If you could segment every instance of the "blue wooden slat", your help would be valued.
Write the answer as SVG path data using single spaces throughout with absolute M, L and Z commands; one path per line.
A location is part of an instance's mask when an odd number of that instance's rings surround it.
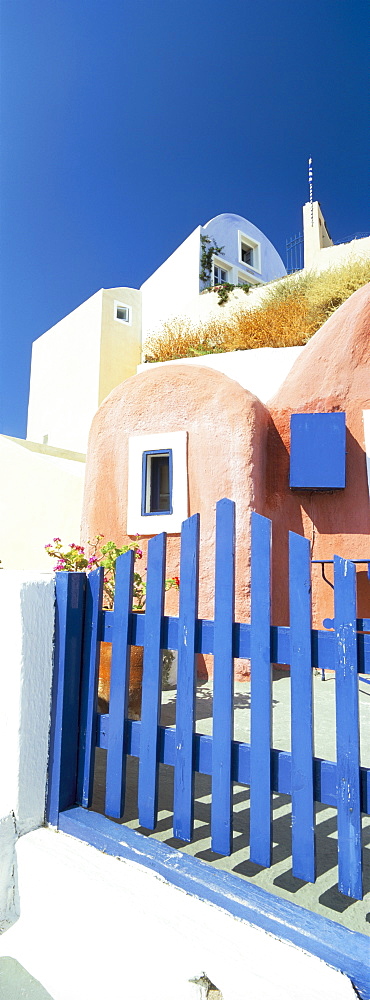
M 211 818 L 212 850 L 220 854 L 229 855 L 232 849 L 232 782 L 231 765 L 233 730 L 233 632 L 235 577 L 235 505 L 231 500 L 223 499 L 216 506 L 215 610 L 214 633 L 213 721 L 212 760 L 212 793 Z
M 336 644 L 334 632 L 312 629 L 312 664 L 314 668 L 335 670 L 336 660 Z M 289 628 L 285 626 L 271 626 L 270 634 L 271 642 L 271 662 L 289 665 L 290 653 L 290 645 Z M 196 626 L 196 652 L 214 654 L 214 621 L 198 619 Z M 250 625 L 245 623 L 234 623 L 233 632 L 233 657 L 250 658 Z M 162 624 L 162 649 L 178 649 L 178 618 L 164 616 Z M 370 674 L 370 635 L 358 635 L 358 673 Z M 142 616 L 132 615 L 131 645 L 142 645 L 144 640 L 144 621 Z M 114 613 L 110 611 L 103 611 L 101 633 L 101 639 L 108 642 L 112 640 L 113 631 Z M 368 619 L 357 619 L 357 628 L 361 631 Z
M 106 777 L 106 789 L 105 810 L 107 815 L 120 819 L 124 813 L 126 765 L 125 744 L 125 720 L 127 716 L 130 664 L 130 652 L 129 637 L 131 618 L 134 564 L 134 554 L 131 550 L 118 557 L 116 565 L 116 576 L 114 618 L 109 707 L 109 732 Z
M 314 758 L 314 797 L 316 802 L 337 808 L 337 766 L 335 762 Z M 273 792 L 290 795 L 292 791 L 291 778 L 291 754 L 285 751 L 271 749 L 271 788 Z M 232 749 L 232 781 L 242 784 L 250 785 L 250 745 L 233 740 Z M 198 773 L 212 775 L 212 737 L 194 733 L 194 768 Z M 160 727 L 159 736 L 159 762 L 171 765 L 175 765 L 176 743 L 176 734 L 173 728 Z M 127 732 L 127 753 L 138 758 L 140 751 L 140 722 L 129 721 L 126 726 Z M 361 811 L 370 815 L 370 770 L 363 767 L 360 770 L 360 779 Z M 106 749 L 108 744 L 109 716 L 99 716 L 98 721 L 97 746 Z
M 100 653 L 101 611 L 103 591 L 104 569 L 101 567 L 88 575 L 86 579 L 86 598 L 84 632 L 84 649 L 82 671 L 80 722 L 80 741 L 77 792 L 77 802 L 84 807 L 90 806 L 92 799 L 94 767 L 94 758 L 96 739 L 97 696 L 98 686 L 98 670 Z
M 341 892 L 358 899 L 362 899 L 362 863 L 361 840 L 360 787 L 359 720 L 357 665 L 356 605 L 356 570 L 353 563 L 335 556 L 334 561 L 334 586 L 335 626 L 337 642 L 336 695 L 337 786 L 338 834 L 338 887 Z
M 164 608 L 164 591 L 166 535 L 162 533 L 149 541 L 148 548 L 144 660 L 142 698 L 140 745 L 140 756 L 138 786 L 138 805 L 140 825 L 153 830 L 157 822 L 158 780 L 158 747 L 161 700 L 162 663 L 161 646 L 161 620 Z
M 291 700 L 292 803 L 292 867 L 294 876 L 309 882 L 315 882 L 315 856 L 313 766 L 313 712 L 311 646 L 311 610 L 310 541 L 289 531 L 289 582 L 290 628 Z
M 199 562 L 199 515 L 196 514 L 183 523 L 181 536 L 180 577 L 180 590 L 178 648 L 177 699 L 176 712 L 176 753 L 174 783 L 174 836 L 187 841 L 191 841 L 193 830 L 194 794 L 193 739 L 195 719 L 195 702 L 196 680 L 195 662 L 196 650 L 196 623 L 198 604 Z
M 271 703 L 272 695 L 270 645 L 270 565 L 271 543 L 271 521 L 253 512 L 252 517 L 251 562 L 251 749 L 250 764 L 251 768 L 250 781 L 250 857 L 253 862 L 267 867 L 271 865 L 272 842 L 271 754 L 271 734 L 272 730 Z
M 82 635 L 85 595 L 85 574 L 58 572 L 55 579 L 56 593 L 55 640 L 49 758 L 48 769 L 48 791 L 46 811 L 47 821 L 57 826 L 59 812 L 76 802 L 79 719 L 79 697 L 81 674 L 82 646 Z

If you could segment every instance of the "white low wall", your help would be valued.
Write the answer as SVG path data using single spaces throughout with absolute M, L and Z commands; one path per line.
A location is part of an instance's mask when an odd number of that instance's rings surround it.
M 17 837 L 42 825 L 44 817 L 50 707 L 54 621 L 54 574 L 25 574 L 15 571 L 0 571 L 0 578 L 0 804 L 0 930 L 16 916 L 17 907 L 14 851 Z
M 309 266 L 305 265 L 305 270 L 311 270 L 317 273 L 321 273 L 326 270 L 337 268 L 351 263 L 360 262 L 364 263 L 370 261 L 370 236 L 358 239 L 355 239 L 350 242 L 321 248 L 311 255 Z
M 145 363 L 138 366 L 137 372 L 147 372 L 161 365 L 179 365 L 188 364 L 215 369 L 233 379 L 265 403 L 276 393 L 288 374 L 299 355 L 304 348 L 297 346 L 282 348 L 260 348 L 243 351 L 228 352 L 155 363 Z
M 18 875 L 20 890 L 20 920 L 0 940 L 0 955 L 14 957 L 50 992 L 54 1000 L 100 1000 L 104 997 L 130 1000 L 207 1000 L 199 981 L 204 973 L 221 992 L 224 1000 L 353 1000 L 354 992 L 348 980 L 319 960 L 210 904 L 173 886 L 142 865 L 108 856 L 61 833 L 43 829 L 22 838 L 17 847 Z

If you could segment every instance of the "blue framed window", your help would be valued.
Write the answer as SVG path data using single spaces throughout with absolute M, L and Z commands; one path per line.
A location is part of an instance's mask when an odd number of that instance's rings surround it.
M 172 449 L 164 451 L 144 451 L 142 458 L 142 491 L 141 514 L 144 516 L 160 514 L 173 514 L 172 497 L 173 467 L 172 456 Z

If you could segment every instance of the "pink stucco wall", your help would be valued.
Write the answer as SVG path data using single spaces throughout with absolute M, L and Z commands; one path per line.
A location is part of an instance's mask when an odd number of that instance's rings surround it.
M 129 379 L 112 392 L 99 409 L 92 424 L 88 449 L 82 531 L 84 541 L 100 533 L 122 545 L 127 541 L 128 439 L 130 434 L 186 430 L 188 434 L 188 463 L 189 515 L 201 512 L 201 540 L 199 616 L 213 618 L 215 503 L 226 495 L 236 500 L 236 543 L 237 555 L 236 578 L 236 619 L 248 621 L 249 615 L 249 542 L 250 509 L 260 510 L 264 507 L 266 442 L 270 418 L 265 406 L 236 382 L 213 370 L 185 365 L 155 369 Z M 166 576 L 179 575 L 179 535 L 168 535 Z M 166 600 L 166 613 L 177 612 L 177 592 L 169 591 Z
M 294 530 L 312 540 L 311 559 L 332 558 L 334 553 L 349 558 L 365 558 L 370 555 L 370 509 L 364 446 L 363 409 L 370 408 L 370 287 L 369 283 L 353 295 L 337 310 L 309 342 L 278 392 L 268 404 L 272 419 L 267 451 L 267 484 L 265 514 L 272 518 L 274 535 L 273 554 L 274 578 L 273 592 L 275 621 L 287 621 L 286 587 L 281 587 L 281 580 L 287 580 L 287 530 Z M 345 411 L 347 428 L 346 489 L 325 493 L 302 491 L 291 492 L 289 488 L 289 458 L 290 414 L 296 412 Z M 313 611 L 315 624 L 321 625 L 323 618 L 333 614 L 332 589 L 322 580 L 320 566 L 313 568 Z M 364 568 L 358 569 L 359 616 L 370 616 L 370 585 Z M 330 576 L 331 568 L 327 566 L 326 575 Z
M 215 501 L 227 496 L 236 501 L 236 620 L 249 621 L 249 550 L 250 512 L 255 509 L 273 521 L 273 613 L 276 624 L 288 622 L 287 597 L 288 578 L 287 561 L 288 530 L 293 530 L 311 539 L 313 558 L 332 558 L 334 553 L 351 558 L 370 558 L 370 514 L 363 432 L 362 410 L 370 407 L 370 284 L 356 292 L 327 322 L 304 349 L 281 388 L 267 406 L 228 377 L 200 366 L 167 366 L 137 375 L 117 387 L 104 402 L 93 420 L 89 441 L 82 529 L 83 541 L 99 533 L 122 544 L 127 540 L 128 444 L 129 434 L 187 430 L 188 439 L 189 514 L 201 513 L 201 547 L 199 616 L 213 618 Z M 345 490 L 328 493 L 289 490 L 290 414 L 297 411 L 311 412 L 345 410 L 347 427 L 347 478 Z M 313 569 L 313 609 L 315 626 L 333 613 L 331 588 L 321 579 L 319 566 Z M 370 584 L 364 571 L 358 573 L 359 615 L 370 615 Z M 179 535 L 168 537 L 167 576 L 179 575 Z M 167 596 L 166 613 L 177 612 L 177 595 L 172 590 Z

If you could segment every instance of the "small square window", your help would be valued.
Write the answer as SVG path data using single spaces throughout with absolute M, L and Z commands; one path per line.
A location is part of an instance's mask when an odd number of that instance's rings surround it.
M 131 324 L 131 307 L 126 304 L 115 301 L 114 306 L 114 316 L 115 320 L 127 324 Z
M 245 234 L 238 230 L 238 256 L 239 262 L 259 273 L 261 272 L 261 248 L 259 244 L 246 234 Z
M 118 306 L 116 312 L 116 318 L 121 320 L 125 322 L 128 322 L 129 315 L 129 311 L 127 307 L 125 306 L 121 306 L 123 307 Z
M 142 497 L 141 512 L 142 516 L 160 514 L 172 514 L 172 450 L 167 451 L 153 452 L 144 451 L 142 461 Z
M 168 431 L 161 433 L 130 434 L 128 444 L 127 534 L 151 535 L 163 531 L 173 534 L 180 534 L 182 523 L 188 516 L 187 436 L 185 431 Z
M 242 262 L 253 267 L 253 248 L 243 243 L 241 245 L 241 256 Z

